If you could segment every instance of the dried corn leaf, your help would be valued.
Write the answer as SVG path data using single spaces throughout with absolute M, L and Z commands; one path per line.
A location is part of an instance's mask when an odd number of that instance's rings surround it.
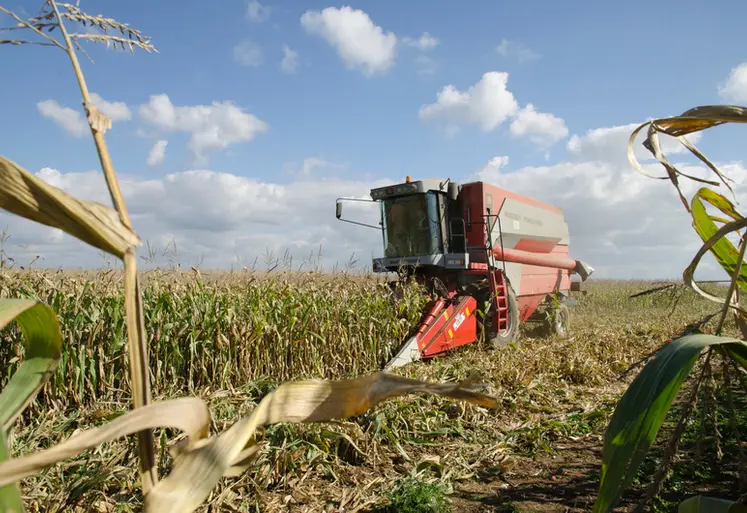
M 145 498 L 145 512 L 192 512 L 205 500 L 224 475 L 236 475 L 235 466 L 244 459 L 246 450 L 251 449 L 254 443 L 252 439 L 257 428 L 270 424 L 285 422 L 297 423 L 326 421 L 359 415 L 384 400 L 408 393 L 424 392 L 467 401 L 490 408 L 497 407 L 497 401 L 493 398 L 466 388 L 471 382 L 435 384 L 381 372 L 355 379 L 337 381 L 309 380 L 284 384 L 263 399 L 254 411 L 224 432 L 197 446 L 182 446 L 177 455 L 172 472 L 157 484 Z
M 628 158 L 631 164 L 637 171 L 647 176 L 651 177 L 639 164 L 633 151 L 632 146 L 636 136 L 644 128 L 648 126 L 648 135 L 643 144 L 668 171 L 669 177 L 655 177 L 661 179 L 669 178 L 676 182 L 675 175 L 681 175 L 694 180 L 718 186 L 718 183 L 701 179 L 685 174 L 678 170 L 663 156 L 658 140 L 658 131 L 676 138 L 692 153 L 709 167 L 722 181 L 726 185 L 724 178 L 717 168 L 688 140 L 683 136 L 726 123 L 732 122 L 747 123 L 747 108 L 727 105 L 713 105 L 711 106 L 702 106 L 691 109 L 678 116 L 656 119 L 641 124 L 631 133 L 628 143 Z
M 73 236 L 97 248 L 121 258 L 128 249 L 141 244 L 138 235 L 122 224 L 116 211 L 100 203 L 79 200 L 58 188 L 50 185 L 4 157 L 0 156 L 0 207 L 12 213 L 48 226 L 60 229 Z
M 747 122 L 747 108 L 739 106 L 727 105 L 710 105 L 708 106 L 701 106 L 690 109 L 679 116 L 659 119 L 654 122 L 665 133 L 671 136 L 676 137 L 699 131 L 723 124 L 731 122 L 743 123 Z
M 169 427 L 184 431 L 188 436 L 174 450 L 175 461 L 172 472 L 145 496 L 145 512 L 191 512 L 198 508 L 224 476 L 235 476 L 248 467 L 258 449 L 253 437 L 258 427 L 281 422 L 320 422 L 359 415 L 384 400 L 409 393 L 429 393 L 466 401 L 490 408 L 498 406 L 495 398 L 467 389 L 471 382 L 437 384 L 396 376 L 385 372 L 359 378 L 339 381 L 309 380 L 283 384 L 265 397 L 253 411 L 221 434 L 207 438 L 210 421 L 209 409 L 198 398 L 186 398 L 154 403 L 131 411 L 101 427 L 84 431 L 49 449 L 0 463 L 0 487 L 14 483 L 57 463 L 108 441 L 146 429 Z
M 197 444 L 206 440 L 210 423 L 210 414 L 206 405 L 200 399 L 189 397 L 155 403 L 133 410 L 100 427 L 79 432 L 68 439 L 48 449 L 36 452 L 29 455 L 5 461 L 0 464 L 0 487 L 19 481 L 66 459 L 74 457 L 84 451 L 98 446 L 102 444 L 143 430 L 164 427 L 176 429 L 186 433 L 192 443 Z

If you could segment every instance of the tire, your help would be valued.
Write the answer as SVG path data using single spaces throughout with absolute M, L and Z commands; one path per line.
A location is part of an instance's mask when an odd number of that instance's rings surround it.
M 492 318 L 487 328 L 486 333 L 488 342 L 493 349 L 499 349 L 516 340 L 519 332 L 520 321 L 519 308 L 515 293 L 511 285 L 507 283 L 508 302 L 508 328 L 502 333 L 497 333 L 497 326 L 493 326 L 494 321 Z
M 565 303 L 560 303 L 557 307 L 549 309 L 548 315 L 544 322 L 544 327 L 547 334 L 557 336 L 561 338 L 566 338 L 570 329 L 570 315 L 568 307 Z

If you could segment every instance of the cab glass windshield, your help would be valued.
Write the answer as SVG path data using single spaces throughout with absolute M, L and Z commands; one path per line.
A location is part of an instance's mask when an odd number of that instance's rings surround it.
M 429 192 L 387 199 L 382 202 L 382 218 L 384 225 L 384 252 L 386 257 L 397 257 L 427 255 L 441 252 L 441 235 L 439 227 L 438 210 L 435 193 Z

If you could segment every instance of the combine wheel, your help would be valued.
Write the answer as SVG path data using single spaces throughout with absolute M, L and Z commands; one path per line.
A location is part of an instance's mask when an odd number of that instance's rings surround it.
M 570 316 L 568 306 L 562 302 L 561 303 L 548 309 L 547 316 L 544 322 L 544 328 L 546 333 L 552 335 L 556 335 L 564 339 L 568 334 L 570 326 Z
M 505 330 L 496 333 L 497 327 L 491 326 L 494 322 L 492 319 L 487 331 L 489 338 L 490 345 L 495 349 L 499 349 L 504 346 L 515 340 L 519 332 L 520 320 L 518 304 L 515 293 L 511 285 L 507 284 L 508 302 L 508 325 Z

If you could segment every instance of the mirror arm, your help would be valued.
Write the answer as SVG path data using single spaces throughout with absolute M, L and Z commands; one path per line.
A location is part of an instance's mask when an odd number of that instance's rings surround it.
M 342 201 L 355 201 L 375 203 L 377 201 L 368 199 L 354 198 L 337 198 L 336 203 L 336 218 L 341 221 L 366 227 L 372 228 L 378 230 L 382 230 L 382 225 L 380 221 L 379 226 L 349 220 L 341 218 L 342 214 Z

